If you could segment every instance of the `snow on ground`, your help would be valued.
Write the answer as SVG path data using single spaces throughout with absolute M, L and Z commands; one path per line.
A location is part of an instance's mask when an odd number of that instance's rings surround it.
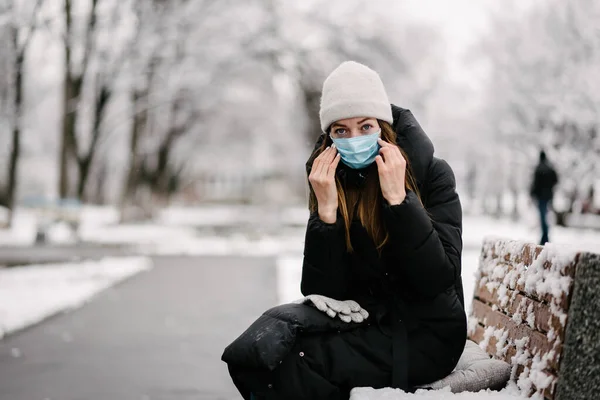
M 465 304 L 465 308 L 469 313 L 471 309 L 472 298 L 474 293 L 476 280 L 475 275 L 479 265 L 480 250 L 468 249 L 462 252 L 462 275 L 463 289 Z
M 139 246 L 142 251 L 154 254 L 220 255 L 225 254 L 258 255 L 276 255 L 282 253 L 301 253 L 304 239 L 304 225 L 300 225 L 303 213 L 296 210 L 288 210 L 279 214 L 282 218 L 271 223 L 275 226 L 284 226 L 281 221 L 285 220 L 287 224 L 298 227 L 283 233 L 262 233 L 242 232 L 229 235 L 201 235 L 191 222 L 180 225 L 175 224 L 176 218 L 170 219 L 168 223 L 161 224 L 157 223 L 122 225 L 112 225 L 88 227 L 84 226 L 80 229 L 80 238 L 85 241 L 106 244 L 129 244 Z M 502 237 L 536 243 L 539 239 L 538 228 L 506 220 L 498 220 L 486 217 L 465 217 L 463 224 L 463 240 L 465 248 L 480 248 L 485 236 Z M 552 242 L 558 244 L 575 245 L 579 248 L 594 251 L 600 251 L 600 231 L 572 229 L 553 227 L 551 231 Z M 217 225 L 235 227 L 240 220 L 220 220 Z M 246 218 L 244 222 L 240 222 L 240 230 L 246 230 L 252 223 L 250 218 Z M 235 214 L 222 214 L 223 219 Z M 191 221 L 201 214 L 200 211 Z M 252 217 L 256 221 L 260 218 Z
M 117 224 L 121 218 L 118 210 L 116 207 L 110 206 L 83 205 L 80 214 L 80 224 L 87 227 L 107 225 L 110 224 Z
M 78 238 L 71 228 L 66 222 L 49 223 L 43 220 L 47 219 L 48 212 L 41 209 L 23 208 L 18 208 L 13 217 L 13 223 L 11 229 L 0 229 L 0 245 L 11 246 L 29 246 L 34 244 L 38 228 L 43 226 L 46 230 L 48 243 L 57 244 L 71 244 L 76 243 Z M 119 215 L 117 209 L 113 207 L 83 205 L 79 212 L 79 216 L 80 228 L 88 232 L 100 227 L 118 223 L 119 219 Z M 0 218 L 2 220 L 7 220 L 4 210 Z
M 25 246 L 30 245 L 35 242 L 36 228 L 36 216 L 27 210 L 19 209 L 14 212 L 12 228 L 8 229 L 0 229 L 0 245 L 13 246 Z
M 119 213 L 115 207 L 85 206 L 81 207 L 79 237 L 75 237 L 66 224 L 57 223 L 48 230 L 49 243 L 75 243 L 77 239 L 102 244 L 126 244 L 137 245 L 157 254 L 229 254 L 233 253 L 248 254 L 277 254 L 280 246 L 285 253 L 301 250 L 302 244 L 294 245 L 298 239 L 303 240 L 303 229 L 308 219 L 307 207 L 265 208 L 250 206 L 210 206 L 191 208 L 171 207 L 159 212 L 155 221 L 148 223 L 118 225 Z M 463 239 L 465 247 L 480 247 L 484 237 L 489 235 L 533 242 L 537 242 L 540 235 L 535 216 L 530 216 L 521 222 L 494 219 L 489 217 L 466 215 L 463 222 Z M 15 222 L 10 230 L 0 230 L 0 245 L 30 245 L 34 243 L 38 218 L 32 209 L 18 209 L 15 215 Z M 553 243 L 577 244 L 580 248 L 599 251 L 600 245 L 600 231 L 552 227 L 550 234 Z M 202 235 L 199 228 L 228 228 L 247 232 L 226 236 L 220 234 Z M 281 227 L 293 227 L 299 230 L 291 235 L 280 233 Z
M 495 219 L 490 217 L 482 216 L 475 217 L 467 216 L 463 220 L 463 242 L 465 247 L 481 247 L 483 239 L 487 236 L 506 238 L 514 240 L 519 240 L 534 243 L 538 243 L 541 236 L 541 231 L 537 224 L 530 221 L 521 222 L 517 222 L 506 219 Z M 556 226 L 550 226 L 550 238 L 552 243 L 560 245 L 574 246 L 581 250 L 600 252 L 600 230 L 567 228 Z
M 133 245 L 141 254 L 162 255 L 188 255 L 192 256 L 209 255 L 222 255 L 273 256 L 285 253 L 301 253 L 304 240 L 304 230 L 297 230 L 284 235 L 260 235 L 248 233 L 235 233 L 223 236 L 209 235 L 203 236 L 198 234 L 194 228 L 185 226 L 168 226 L 153 224 L 140 224 L 136 225 L 121 225 L 98 227 L 92 230 L 81 229 L 80 238 L 85 241 L 101 244 L 122 244 Z
M 279 304 L 285 304 L 304 297 L 300 291 L 301 272 L 303 259 L 302 255 L 287 255 L 287 256 L 278 257 L 276 266 L 277 270 L 277 278 L 278 286 L 277 291 Z
M 156 219 L 159 224 L 182 226 L 219 226 L 228 225 L 233 223 L 241 225 L 252 219 L 253 215 L 257 214 L 256 207 L 240 205 L 225 205 L 221 206 L 215 205 L 195 208 L 183 207 L 170 207 L 160 211 Z
M 152 267 L 152 263 L 149 258 L 141 257 L 130 257 L 126 258 L 108 258 L 98 261 L 88 261 L 79 263 L 35 265 L 0 269 L 0 337 L 38 322 L 48 317 L 63 311 L 79 307 L 99 292 L 127 278 Z
M 499 391 L 486 391 L 474 392 L 452 393 L 449 388 L 433 391 L 419 390 L 414 393 L 406 393 L 398 389 L 384 388 L 386 389 L 360 388 L 356 388 L 352 390 L 350 400 L 444 400 L 477 400 L 482 399 L 505 400 L 512 400 L 526 398 L 525 396 L 519 394 L 518 390 L 511 386 Z

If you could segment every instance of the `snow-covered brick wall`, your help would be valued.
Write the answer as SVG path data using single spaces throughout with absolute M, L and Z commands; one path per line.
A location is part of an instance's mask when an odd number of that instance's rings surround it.
M 483 244 L 469 325 L 469 336 L 493 357 L 512 363 L 512 380 L 522 393 L 549 398 L 553 397 L 558 377 L 562 348 L 565 335 L 570 297 L 579 253 L 567 247 L 549 244 L 543 247 L 520 241 L 502 240 L 487 238 Z

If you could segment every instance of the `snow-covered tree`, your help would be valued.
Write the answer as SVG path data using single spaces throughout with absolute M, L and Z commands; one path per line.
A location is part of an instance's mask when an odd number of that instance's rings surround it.
M 600 139 L 598 133 L 600 118 L 600 77 L 597 72 L 600 68 L 600 32 L 597 27 L 597 22 L 600 18 L 600 4 L 592 0 L 577 0 L 567 1 L 552 0 L 536 3 L 524 13 L 506 13 L 497 17 L 488 37 L 483 42 L 482 47 L 491 69 L 484 115 L 496 139 L 494 143 L 508 149 L 512 162 L 507 165 L 499 152 L 495 152 L 497 164 L 514 169 L 508 175 L 528 178 L 518 180 L 519 190 L 526 190 L 529 183 L 529 176 L 540 149 L 545 149 L 559 171 L 562 191 L 587 193 L 594 180 L 600 176 Z M 500 190 L 506 190 L 506 184 L 501 184 Z
M 6 182 L 5 187 L 0 188 L 0 203 L 8 208 L 11 212 L 10 223 L 16 197 L 18 170 L 18 164 L 21 152 L 21 137 L 25 104 L 24 99 L 24 83 L 25 61 L 30 43 L 38 24 L 38 17 L 39 11 L 43 4 L 43 0 L 36 0 L 34 3 L 14 0 L 3 0 L 0 4 L 0 40 L 3 53 L 3 60 L 0 64 L 0 71 L 2 71 L 2 81 L 0 81 L 0 129 L 11 132 L 9 142 L 10 153 L 8 159 Z
M 33 99 L 25 139 L 28 166 L 23 183 L 28 194 L 48 195 L 55 192 L 59 197 L 75 197 L 91 202 L 153 203 L 166 201 L 171 194 L 189 190 L 207 177 L 217 179 L 222 175 L 246 174 L 266 179 L 277 179 L 302 191 L 306 180 L 303 164 L 318 132 L 318 106 L 323 78 L 342 60 L 352 59 L 366 63 L 381 73 L 392 100 L 424 115 L 431 93 L 436 87 L 444 60 L 439 34 L 434 28 L 413 24 L 400 13 L 389 13 L 390 0 L 376 5 L 363 0 L 343 1 L 314 0 L 300 3 L 254 0 L 239 3 L 232 0 L 80 0 L 46 0 L 42 28 L 34 41 L 33 62 L 28 66 L 25 93 Z M 13 90 L 0 90 L 0 104 L 7 105 Z M 43 177 L 30 171 L 43 170 Z M 0 69 L 7 68 L 2 57 Z M 360 8 L 360 18 L 353 12 Z

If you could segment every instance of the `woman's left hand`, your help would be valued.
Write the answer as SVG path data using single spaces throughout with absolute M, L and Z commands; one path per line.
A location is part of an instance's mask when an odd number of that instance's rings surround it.
M 390 205 L 397 205 L 402 203 L 406 196 L 405 181 L 406 165 L 406 161 L 402 155 L 398 147 L 385 141 L 380 138 L 378 141 L 381 147 L 380 154 L 376 156 L 375 160 L 377 164 L 381 188 L 383 196 Z

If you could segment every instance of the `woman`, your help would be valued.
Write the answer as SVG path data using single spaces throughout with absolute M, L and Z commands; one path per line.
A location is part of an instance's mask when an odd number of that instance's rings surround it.
M 316 317 L 300 317 L 284 318 L 288 326 L 300 326 L 289 351 L 271 372 L 235 368 L 230 356 L 230 373 L 244 397 L 275 399 L 347 399 L 353 387 L 395 387 L 409 390 L 445 377 L 453 370 L 463 350 L 466 339 L 466 326 L 461 279 L 461 208 L 452 171 L 447 163 L 434 157 L 432 144 L 410 112 L 391 105 L 377 72 L 355 62 L 345 62 L 332 72 L 323 85 L 320 116 L 323 131 L 307 164 L 311 192 L 309 206 L 311 212 L 306 233 L 301 289 L 306 298 L 301 302 L 313 305 L 349 328 L 335 330 L 325 324 L 311 330 Z M 260 319 L 249 337 L 256 338 L 280 325 Z M 266 352 L 273 351 L 285 338 L 269 339 Z M 278 310 L 272 317 L 290 312 Z M 255 380 L 262 384 L 250 388 Z

